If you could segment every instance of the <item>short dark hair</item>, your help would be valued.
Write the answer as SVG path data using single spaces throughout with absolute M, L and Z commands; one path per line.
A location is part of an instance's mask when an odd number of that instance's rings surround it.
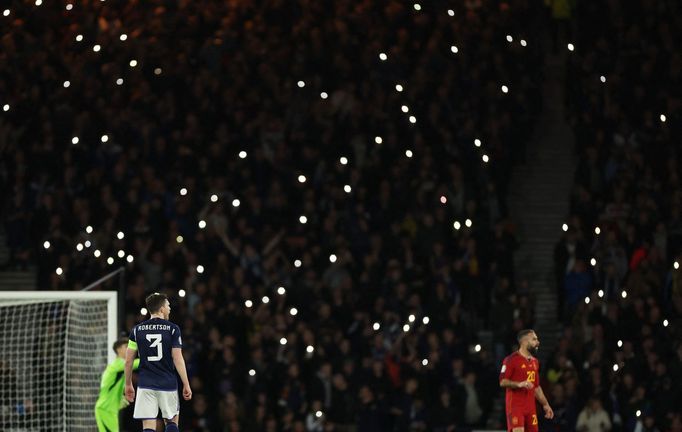
M 114 342 L 113 347 L 114 352 L 117 353 L 118 350 L 120 346 L 129 344 L 128 343 L 128 338 L 120 338 Z
M 519 331 L 517 335 L 517 341 L 520 342 L 526 336 L 531 333 L 535 333 L 533 329 L 524 329 L 520 331 Z
M 152 294 L 147 297 L 145 301 L 147 309 L 150 314 L 158 312 L 165 304 L 168 299 L 168 297 L 164 294 L 156 292 Z

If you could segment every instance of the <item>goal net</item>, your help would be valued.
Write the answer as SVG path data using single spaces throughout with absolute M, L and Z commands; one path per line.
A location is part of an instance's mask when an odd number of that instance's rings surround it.
M 117 335 L 117 293 L 112 291 L 88 292 L 0 292 L 0 431 L 27 432 L 50 430 L 87 431 L 96 430 L 94 407 L 98 396 L 101 375 L 109 361 L 113 360 L 114 354 L 111 348 Z

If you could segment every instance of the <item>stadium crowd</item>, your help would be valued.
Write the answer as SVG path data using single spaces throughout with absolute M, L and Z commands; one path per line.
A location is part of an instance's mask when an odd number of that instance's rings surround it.
M 10 268 L 36 265 L 40 289 L 78 289 L 119 266 L 126 266 L 126 330 L 140 320 L 145 293 L 162 290 L 174 299 L 171 319 L 183 329 L 185 353 L 196 399 L 182 408 L 182 430 L 338 431 L 429 430 L 501 426 L 503 419 L 490 419 L 493 401 L 502 394 L 497 383 L 499 359 L 477 344 L 477 331 L 489 328 L 510 350 L 516 331 L 533 325 L 533 302 L 524 282 L 515 283 L 513 255 L 517 240 L 504 202 L 513 164 L 521 159 L 539 107 L 542 55 L 536 22 L 544 11 L 533 2 L 410 3 L 337 0 L 83 2 L 65 10 L 63 4 L 22 5 L 3 18 L 8 30 L 1 33 L 0 104 L 9 107 L 0 114 L 2 219 L 11 255 Z M 593 418 L 608 419 L 613 428 L 678 431 L 680 403 L 648 397 L 678 381 L 682 351 L 671 346 L 662 316 L 680 316 L 670 250 L 654 252 L 658 217 L 673 215 L 680 184 L 673 176 L 655 188 L 655 179 L 666 174 L 654 166 L 648 170 L 656 202 L 670 204 L 629 224 L 600 223 L 603 209 L 618 213 L 631 196 L 634 204 L 649 208 L 652 202 L 629 193 L 633 179 L 647 178 L 629 166 L 611 170 L 619 182 L 627 182 L 611 207 L 604 204 L 615 181 L 604 175 L 599 189 L 579 184 L 569 232 L 557 251 L 558 262 L 588 291 L 576 301 L 568 295 L 565 337 L 546 368 L 547 392 L 562 430 L 592 430 Z M 587 82 L 570 84 L 579 145 L 599 141 L 610 145 L 611 119 L 602 119 L 593 92 L 617 108 L 625 107 L 611 99 L 621 95 L 628 78 L 609 72 L 607 90 Z M 639 146 L 627 144 L 638 124 L 623 122 L 620 160 L 645 167 L 659 152 L 643 155 L 645 138 L 638 135 Z M 602 44 L 590 44 L 586 31 L 575 44 L 618 55 L 614 41 L 629 38 L 633 25 L 626 19 Z M 584 169 L 610 172 L 605 144 L 591 163 L 587 144 Z M 608 266 L 608 255 L 640 251 L 634 267 Z M 668 147 L 676 120 L 671 107 L 665 136 L 645 142 Z M 588 52 L 576 54 L 581 80 L 592 79 Z M 590 57 L 611 66 L 619 64 L 600 51 Z M 603 306 L 595 293 L 600 285 L 611 303 Z M 674 234 L 674 223 L 662 218 L 660 229 Z M 594 256 L 599 265 L 588 271 L 584 260 Z M 600 11 L 586 10 L 579 18 L 594 19 Z M 616 298 L 629 281 L 626 302 Z M 585 397 L 597 396 L 582 413 Z M 669 179 L 677 194 L 665 194 Z M 595 238 L 592 231 L 599 221 L 602 233 Z M 585 306 L 582 297 L 593 295 L 593 302 Z M 674 93 L 665 93 L 674 109 Z M 644 52 L 660 60 L 660 52 Z M 640 423 L 632 410 L 641 409 Z
M 575 133 L 578 162 L 571 202 L 571 217 L 555 252 L 557 280 L 565 333 L 548 366 L 549 394 L 558 415 L 557 428 L 564 430 L 593 431 L 682 431 L 682 342 L 682 281 L 678 262 L 682 260 L 682 185 L 679 178 L 680 148 L 676 145 L 682 131 L 681 91 L 682 61 L 676 46 L 682 39 L 680 5 L 674 2 L 587 2 L 578 10 L 575 52 L 569 56 L 568 109 Z

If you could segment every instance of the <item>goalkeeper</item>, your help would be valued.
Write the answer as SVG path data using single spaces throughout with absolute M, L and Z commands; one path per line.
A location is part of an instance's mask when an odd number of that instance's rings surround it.
M 124 396 L 124 385 L 125 381 L 124 376 L 125 355 L 127 348 L 128 338 L 120 338 L 113 344 L 113 349 L 117 356 L 115 360 L 107 366 L 102 376 L 99 396 L 95 408 L 95 415 L 99 432 L 119 432 L 119 410 L 129 405 Z M 135 359 L 133 366 L 134 370 L 139 367 L 139 359 Z

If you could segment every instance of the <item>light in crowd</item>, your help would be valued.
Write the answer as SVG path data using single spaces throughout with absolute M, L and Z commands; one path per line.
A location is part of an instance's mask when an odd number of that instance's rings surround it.
M 526 47 L 527 45 L 527 44 L 526 40 L 522 39 L 520 41 L 521 46 Z
M 133 256 L 129 254 L 126 258 L 126 260 L 128 263 L 132 263 L 134 261 L 134 257 Z
M 86 240 L 84 244 L 86 248 L 89 248 L 91 246 L 91 242 L 90 240 Z
M 510 35 L 506 35 L 506 38 L 507 42 L 511 42 L 509 43 L 513 42 L 513 37 Z
M 36 6 L 41 6 L 42 4 L 42 0 L 36 0 L 35 3 Z
M 622 340 L 618 340 L 617 345 L 620 349 L 623 345 L 623 341 Z
M 211 202 L 215 203 L 216 202 L 218 201 L 218 196 L 216 194 L 212 194 L 210 198 Z
M 489 156 L 485 154 L 482 155 L 482 160 L 484 163 L 488 163 L 489 161 Z
M 402 92 L 403 90 L 403 86 L 400 84 L 396 84 L 395 88 L 397 92 Z
M 422 318 L 422 322 L 424 325 L 428 325 L 430 321 L 430 318 L 427 316 L 426 316 Z
M 136 67 L 138 63 L 136 59 L 135 61 L 134 59 L 130 61 L 129 64 L 130 67 Z
M 453 224 L 453 226 L 455 230 L 459 230 L 461 227 L 461 225 L 459 221 L 455 221 Z
M 178 292 L 178 296 L 182 298 L 184 298 L 186 295 L 186 291 L 184 289 L 180 289 Z
M 666 116 L 663 114 L 661 114 L 660 117 L 660 121 L 662 122 L 666 122 Z
M 198 223 L 198 227 L 201 229 L 204 229 L 206 226 L 207 225 L 205 221 L 204 220 L 200 220 Z
M 325 92 L 321 92 L 320 95 L 321 99 L 326 99 L 328 98 L 328 94 Z
M 284 295 L 286 293 L 286 289 L 284 287 L 280 286 L 277 290 L 277 294 L 282 295 Z
M 109 138 L 107 134 L 101 136 L 101 142 L 104 143 L 108 142 Z
M 673 265 L 674 269 L 677 269 L 675 270 L 679 269 L 680 266 L 678 261 L 675 261 Z
M 597 262 L 595 258 L 591 258 L 590 263 L 592 266 L 596 266 Z
M 575 48 L 573 44 L 572 43 L 568 43 L 567 46 L 568 50 L 572 52 Z
M 253 302 L 250 300 L 246 300 L 245 303 L 245 307 L 250 308 L 253 306 Z
M 51 244 L 50 243 L 49 241 L 45 241 L 43 244 L 43 246 L 45 249 L 49 249 Z
M 478 138 L 474 140 L 474 145 L 477 147 L 481 147 L 482 143 L 480 139 L 479 140 Z
M 253 377 L 254 376 L 256 375 L 256 371 L 254 369 L 250 369 L 249 372 L 249 376 Z
M 123 232 L 121 231 L 119 231 L 117 235 L 117 238 L 120 240 L 124 238 L 125 236 Z
M 347 193 L 351 193 L 352 189 L 350 185 L 344 185 L 344 191 Z
M 641 410 L 637 410 L 635 414 L 636 414 L 636 417 L 640 417 L 641 415 Z
M 157 76 L 162 74 L 162 68 L 157 67 L 157 68 L 154 69 L 154 74 L 157 75 Z
M 306 224 L 307 222 L 307 217 L 305 215 L 301 215 L 299 218 L 299 222 L 302 224 Z
M 202 265 L 197 265 L 196 268 L 197 273 L 202 274 L 204 271 L 204 266 Z
M 414 322 L 416 318 L 414 314 L 410 314 L 408 317 L 408 321 L 411 323 L 413 323 Z
M 616 372 L 620 369 L 619 368 L 618 364 L 614 364 L 613 367 L 613 371 Z
M 296 316 L 298 312 L 297 308 L 293 307 L 292 307 L 289 312 L 291 316 Z
M 442 204 L 446 204 L 447 202 L 447 197 L 443 195 L 443 196 L 440 197 L 440 201 Z
M 76 136 L 71 138 L 73 139 L 71 141 L 73 145 L 74 143 L 74 145 L 79 143 L 79 137 Z
M 306 348 L 306 352 L 309 353 L 313 353 L 314 349 L 315 348 L 311 345 L 308 345 Z
M 605 297 L 604 296 L 604 291 L 600 289 L 598 292 L 598 296 L 601 298 Z
M 69 4 L 66 5 L 66 10 L 69 11 L 73 9 L 73 5 L 69 3 Z
M 448 14 L 450 17 L 454 17 L 455 13 L 454 14 L 454 10 L 450 9 L 448 10 Z
M 294 262 L 294 266 L 297 268 L 301 267 L 302 263 L 303 262 L 299 259 L 296 259 Z
M 3 111 L 5 112 L 9 111 L 10 107 L 10 105 L 8 104 L 4 104 L 3 107 Z
M 379 56 L 380 60 L 385 61 L 387 60 L 388 56 L 384 53 L 383 52 L 379 54 Z
M 91 234 L 93 231 L 93 227 L 89 225 L 85 228 L 86 233 Z
M 416 11 L 420 11 L 421 9 L 421 5 L 419 3 L 415 3 L 414 6 L 413 6 Z
M 126 41 L 127 39 L 127 35 L 125 34 L 121 34 L 119 38 L 121 42 L 122 41 Z
M 123 84 L 124 80 L 122 78 L 118 78 L 116 81 L 116 84 L 120 86 L 121 85 Z
M 318 411 L 320 410 L 316 411 L 315 416 L 318 418 L 322 417 L 323 414 L 322 411 Z
M 78 243 L 76 247 L 77 251 L 81 251 L 85 248 L 84 247 L 82 243 Z
M 600 76 L 600 80 L 602 83 L 606 83 L 606 77 L 603 75 Z
M 565 232 L 569 231 L 568 230 L 568 225 L 564 223 L 562 226 L 562 230 Z
M 412 158 L 413 154 L 414 153 L 410 150 L 406 150 L 405 153 L 406 157 L 411 158 Z
M 337 256 L 334 254 L 332 254 L 329 256 L 329 260 L 331 263 L 335 263 L 337 260 Z
M 405 105 L 403 105 L 401 106 L 401 110 L 404 114 L 405 113 L 409 112 L 409 107 Z
M 81 42 L 83 39 L 83 35 L 79 34 L 80 35 L 77 35 L 75 39 L 76 39 L 77 42 Z
M 124 258 L 125 256 L 125 252 L 123 250 L 119 250 L 117 254 L 119 258 Z
M 600 227 L 596 226 L 598 227 L 595 227 L 594 232 L 596 235 L 600 235 L 601 231 Z
M 423 359 L 422 361 L 422 365 L 425 366 L 429 365 L 428 364 L 428 359 Z
M 666 327 L 669 325 L 669 321 L 666 319 L 664 319 L 663 322 L 663 326 Z
M 472 226 L 472 222 L 471 220 L 467 218 L 465 221 L 466 228 L 467 226 L 468 228 Z
M 343 165 L 347 165 L 348 161 L 347 156 L 346 158 L 345 156 L 340 158 L 340 163 Z
M 11 12 L 10 9 L 5 9 L 3 12 L 3 14 L 5 17 L 9 16 Z
M 67 80 L 63 82 L 63 86 L 64 88 L 68 88 L 70 85 L 70 81 Z
M 61 276 L 63 273 L 63 269 L 61 267 L 57 267 L 55 272 L 56 272 L 57 275 Z
M 297 83 L 297 84 L 299 88 L 303 88 L 305 86 L 305 82 L 301 80 L 300 79 Z
M 176 242 L 179 244 L 183 242 L 184 239 L 183 236 L 179 235 L 176 238 Z
M 114 258 L 112 257 L 108 257 L 107 262 L 109 265 L 113 265 L 114 263 Z
M 140 310 L 140 314 L 143 315 L 147 315 L 148 312 L 146 308 L 142 307 Z
M 459 50 L 457 46 L 456 45 L 452 45 L 450 49 L 452 53 L 457 54 Z
M 410 116 L 409 118 L 409 122 L 413 124 L 416 123 L 417 120 L 415 116 Z
M 627 293 L 624 289 L 621 293 L 622 298 L 627 298 Z
M 247 156 L 247 152 L 243 150 L 241 151 L 240 151 L 238 156 L 240 157 L 238 158 L 245 159 Z
M 506 94 L 507 92 L 508 94 L 509 89 L 506 85 L 502 85 L 501 88 L 502 92 Z
M 373 330 L 378 331 L 380 328 L 380 324 L 378 322 L 374 322 L 376 323 L 373 323 Z
M 263 296 L 262 299 L 262 303 L 267 304 L 268 304 L 270 300 L 268 296 Z
M 409 324 L 404 324 L 403 329 L 404 332 L 408 332 L 410 328 Z
M 480 352 L 482 348 L 480 344 L 476 344 L 474 348 L 475 353 L 476 352 Z
M 588 304 L 590 303 L 590 299 L 589 297 L 585 297 L 584 302 L 586 303 L 584 304 Z
M 299 183 L 305 183 L 306 181 L 306 177 L 303 175 L 299 175 L 298 178 Z
M 93 254 L 95 258 L 99 258 L 101 255 L 101 254 L 100 250 L 96 249 L 93 253 Z
M 99 52 L 101 50 L 101 46 L 98 44 L 97 44 L 93 46 L 93 51 L 95 52 Z
M 237 208 L 238 207 L 240 206 L 240 200 L 238 199 L 233 199 L 232 203 L 233 207 Z
M 376 136 L 375 139 L 375 143 L 378 144 L 382 144 L 383 140 L 382 137 L 378 136 Z
M 286 345 L 287 343 L 287 339 L 283 337 L 280 340 L 280 344 L 282 345 Z

